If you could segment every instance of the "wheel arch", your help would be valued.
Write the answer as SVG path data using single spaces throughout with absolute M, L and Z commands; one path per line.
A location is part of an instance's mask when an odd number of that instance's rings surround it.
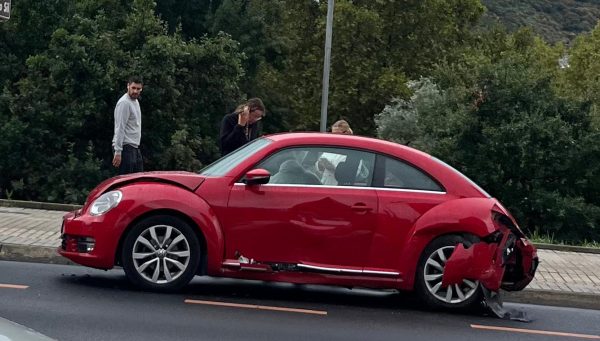
M 202 248 L 201 253 L 202 257 L 199 269 L 199 274 L 209 274 L 219 270 L 221 265 L 224 247 L 223 231 L 215 213 L 211 206 L 201 197 L 194 193 L 172 185 L 159 183 L 146 184 L 134 183 L 119 189 L 130 199 L 131 204 L 126 208 L 127 214 L 123 216 L 122 222 L 124 227 L 119 231 L 120 235 L 118 241 L 114 247 L 114 264 L 122 265 L 121 253 L 124 241 L 127 235 L 135 225 L 144 219 L 158 215 L 171 215 L 181 219 L 191 226 Z
M 474 236 L 478 238 L 482 238 L 492 233 L 497 229 L 493 223 L 491 214 L 495 201 L 487 198 L 463 198 L 449 201 L 433 208 L 418 219 L 413 226 L 400 255 L 403 260 L 404 268 L 399 271 L 404 274 L 404 280 L 401 285 L 402 289 L 410 290 L 414 289 L 415 277 L 419 260 L 426 247 L 436 239 L 446 235 Z

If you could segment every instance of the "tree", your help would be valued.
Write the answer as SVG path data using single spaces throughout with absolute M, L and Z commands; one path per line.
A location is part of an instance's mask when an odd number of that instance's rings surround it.
M 526 30 L 503 36 L 496 31 L 495 48 L 480 49 L 488 55 L 472 55 L 458 63 L 444 65 L 435 73 L 434 82 L 418 81 L 410 101 L 395 101 L 378 118 L 378 130 L 383 137 L 400 141 L 409 139 L 397 134 L 408 131 L 418 136 L 408 135 L 411 141 L 423 142 L 419 146 L 453 165 L 478 183 L 507 206 L 528 233 L 549 234 L 562 241 L 599 240 L 600 204 L 598 200 L 598 178 L 592 174 L 600 173 L 600 161 L 598 152 L 598 133 L 592 123 L 593 114 L 590 101 L 565 96 L 556 82 L 561 72 L 556 62 L 560 51 L 552 49 Z M 407 130 L 398 128 L 406 117 L 410 118 Z
M 376 1 L 362 0 L 353 2 L 370 9 L 379 15 L 382 23 L 381 38 L 385 61 L 387 65 L 400 67 L 405 74 L 412 79 L 416 79 L 422 76 L 427 76 L 438 62 L 443 60 L 463 58 L 460 54 L 456 54 L 456 49 L 464 46 L 471 42 L 473 29 L 477 24 L 483 13 L 484 8 L 478 0 L 410 0 L 406 1 L 384 0 Z
M 371 135 L 376 131 L 373 118 L 391 98 L 405 98 L 410 94 L 405 85 L 409 77 L 428 76 L 432 66 L 441 61 L 459 57 L 454 55 L 454 49 L 469 39 L 469 31 L 483 11 L 478 1 L 463 0 L 415 1 L 357 1 L 341 0 L 336 2 L 334 13 L 329 103 L 329 123 L 341 118 L 349 119 L 355 133 Z M 319 127 L 324 38 L 327 3 L 309 0 L 295 1 L 287 0 L 283 10 L 282 21 L 278 22 L 287 47 L 283 68 L 261 67 L 257 79 L 259 87 L 278 94 L 278 106 L 289 108 L 291 115 L 287 117 L 290 130 L 315 130 Z
M 156 13 L 167 25 L 169 33 L 174 33 L 180 28 L 182 36 L 186 39 L 199 39 L 210 32 L 210 18 L 221 4 L 222 0 L 156 0 Z
M 391 103 L 385 106 L 382 112 L 375 116 L 375 120 L 378 136 L 381 138 L 422 150 L 427 151 L 433 150 L 437 141 L 430 140 L 431 134 L 423 130 L 426 128 L 434 126 L 438 129 L 443 124 L 428 124 L 420 121 L 425 120 L 429 117 L 439 115 L 436 119 L 440 119 L 440 108 L 443 108 L 447 103 L 445 93 L 439 89 L 437 85 L 429 78 L 423 78 L 418 81 L 412 81 L 408 82 L 407 86 L 413 93 L 409 100 L 404 100 L 399 98 L 393 99 Z M 444 127 L 450 127 L 446 123 Z
M 131 4 L 121 5 L 115 1 L 108 11 L 95 1 L 82 1 L 70 8 L 59 28 L 54 29 L 46 49 L 27 58 L 24 67 L 24 76 L 14 82 L 8 81 L 0 98 L 0 133 L 4 137 L 0 144 L 0 153 L 4 156 L 0 162 L 0 186 L 17 198 L 69 202 L 82 202 L 90 188 L 115 172 L 110 164 L 113 127 L 113 110 L 116 100 L 124 93 L 127 77 L 135 72 L 145 78 L 144 96 L 141 103 L 144 120 L 142 145 L 149 170 L 164 169 L 197 170 L 202 164 L 212 161 L 218 155 L 215 141 L 221 116 L 240 96 L 237 84 L 243 72 L 241 65 L 242 57 L 235 42 L 223 34 L 197 41 L 186 42 L 178 33 L 169 35 L 164 24 L 154 15 L 153 1 L 137 0 Z M 115 10 L 127 14 L 123 16 L 114 16 Z
M 564 52 L 569 61 L 569 67 L 562 70 L 558 81 L 562 91 L 565 95 L 577 99 L 588 100 L 592 102 L 593 119 L 593 125 L 597 132 L 600 127 L 600 80 L 597 76 L 600 71 L 600 62 L 596 56 L 600 51 L 600 25 L 599 23 L 589 35 L 579 35 L 570 49 Z

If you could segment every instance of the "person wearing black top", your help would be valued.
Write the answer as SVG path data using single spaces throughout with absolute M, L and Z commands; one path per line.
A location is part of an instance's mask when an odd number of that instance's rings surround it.
M 264 117 L 265 109 L 263 102 L 260 98 L 253 98 L 241 105 L 232 113 L 225 115 L 221 123 L 220 136 L 220 147 L 221 155 L 225 156 L 248 142 L 257 138 L 259 133 L 259 121 Z

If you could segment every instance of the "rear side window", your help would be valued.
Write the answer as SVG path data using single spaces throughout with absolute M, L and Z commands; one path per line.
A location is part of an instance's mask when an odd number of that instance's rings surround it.
M 417 190 L 436 191 L 443 192 L 444 190 L 436 181 L 422 171 L 407 163 L 398 160 L 383 156 L 381 156 L 382 159 L 379 164 L 383 168 L 380 173 L 382 178 L 378 182 L 385 188 L 392 188 Z

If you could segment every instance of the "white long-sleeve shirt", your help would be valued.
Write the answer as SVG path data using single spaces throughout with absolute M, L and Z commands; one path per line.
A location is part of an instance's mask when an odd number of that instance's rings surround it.
M 116 105 L 114 112 L 114 134 L 112 143 L 115 154 L 120 155 L 123 148 L 123 144 L 129 144 L 137 148 L 139 146 L 141 138 L 141 129 L 142 121 L 140 105 L 137 99 L 135 100 L 131 99 L 126 92 L 119 100 Z

